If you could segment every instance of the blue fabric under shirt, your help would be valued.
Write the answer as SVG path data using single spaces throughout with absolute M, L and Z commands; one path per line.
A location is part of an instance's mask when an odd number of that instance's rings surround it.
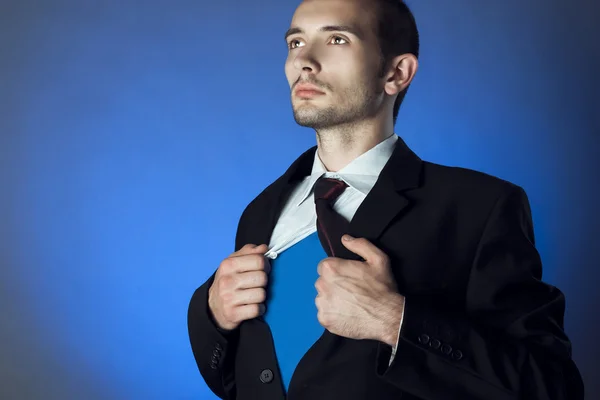
M 277 358 L 286 394 L 293 373 L 300 360 L 313 344 L 317 341 L 324 331 L 317 318 L 317 309 L 315 303 L 317 292 L 314 285 L 318 277 L 317 268 L 319 262 L 327 257 L 316 232 L 277 255 L 276 260 L 269 260 L 272 268 L 269 277 L 269 289 L 264 318 L 269 325 L 272 333 Z

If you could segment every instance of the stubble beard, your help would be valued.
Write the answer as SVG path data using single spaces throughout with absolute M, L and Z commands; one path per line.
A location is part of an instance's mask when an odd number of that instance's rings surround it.
M 300 100 L 293 106 L 294 118 L 298 125 L 318 130 L 325 130 L 344 125 L 349 125 L 373 115 L 373 105 L 375 98 L 375 93 L 369 92 L 365 90 L 350 89 L 343 92 L 341 98 L 347 100 L 341 103 L 325 106 L 320 106 L 314 103 L 310 100 Z

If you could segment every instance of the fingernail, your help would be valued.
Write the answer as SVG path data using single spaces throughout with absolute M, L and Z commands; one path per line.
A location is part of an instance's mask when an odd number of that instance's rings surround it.
M 351 236 L 347 234 L 343 236 L 343 240 L 348 241 L 354 240 L 354 237 Z

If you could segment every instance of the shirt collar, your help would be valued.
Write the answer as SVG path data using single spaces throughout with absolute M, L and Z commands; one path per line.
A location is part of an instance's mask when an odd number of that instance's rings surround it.
M 356 158 L 338 172 L 330 172 L 325 168 L 316 150 L 311 174 L 308 179 L 308 183 L 300 198 L 296 206 L 300 206 L 311 194 L 315 183 L 322 175 L 332 178 L 340 179 L 366 196 L 375 184 L 378 178 L 380 173 L 391 156 L 398 138 L 397 134 L 392 135 Z

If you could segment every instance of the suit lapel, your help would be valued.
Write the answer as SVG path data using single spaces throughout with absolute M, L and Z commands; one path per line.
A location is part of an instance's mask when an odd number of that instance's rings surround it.
M 418 156 L 412 152 L 404 142 L 399 138 L 393 153 L 381 172 L 376 183 L 357 210 L 350 224 L 350 234 L 355 237 L 363 237 L 373 242 L 378 240 L 386 228 L 410 203 L 409 199 L 402 193 L 419 185 L 422 162 Z

